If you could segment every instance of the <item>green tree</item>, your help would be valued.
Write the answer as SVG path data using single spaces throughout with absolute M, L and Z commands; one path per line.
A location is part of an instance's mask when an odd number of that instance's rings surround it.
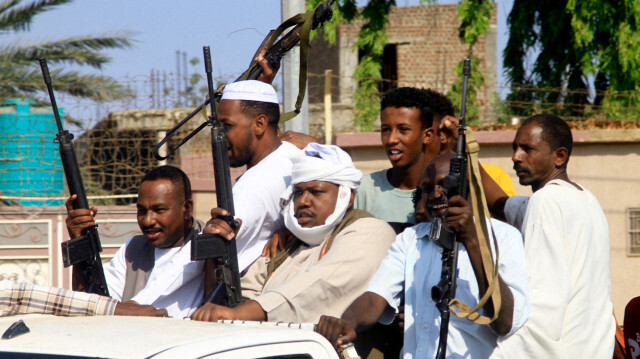
M 127 33 L 107 34 L 100 36 L 78 36 L 51 41 L 45 40 L 41 41 L 18 39 L 16 35 L 28 31 L 35 16 L 41 13 L 71 2 L 73 0 L 37 0 L 23 4 L 23 0 L 0 0 L 0 37 L 12 39 L 0 46 L 0 99 L 19 97 L 29 97 L 42 90 L 44 85 L 38 63 L 38 58 L 47 58 L 54 87 L 58 91 L 67 93 L 74 96 L 89 98 L 100 101 L 110 100 L 127 96 L 126 89 L 109 77 L 95 74 L 85 74 L 75 70 L 56 70 L 55 65 L 84 65 L 99 69 L 111 59 L 100 50 L 119 48 L 128 48 L 133 44 Z
M 378 83 L 381 79 L 382 56 L 387 40 L 385 27 L 388 22 L 388 15 L 392 7 L 397 5 L 395 0 L 370 0 L 359 10 L 356 5 L 357 0 L 337 0 L 338 7 L 335 11 L 332 21 L 325 23 L 324 37 L 331 44 L 335 43 L 337 35 L 337 29 L 341 20 L 348 22 L 356 20 L 361 20 L 363 24 L 360 30 L 355 46 L 359 50 L 360 60 L 353 75 L 359 84 L 354 94 L 354 125 L 364 132 L 375 129 L 378 117 L 380 101 L 378 94 Z M 469 54 L 472 54 L 473 45 L 477 42 L 478 38 L 486 32 L 493 9 L 493 2 L 488 0 L 462 0 L 458 6 L 459 18 L 461 19 L 460 38 L 469 45 Z M 471 102 L 475 101 L 477 89 L 483 85 L 484 80 L 480 72 L 476 71 L 470 83 L 469 108 L 473 108 Z M 307 10 L 310 10 L 325 0 L 307 0 Z M 422 4 L 428 3 L 435 4 L 437 0 L 420 0 Z M 453 89 L 460 89 L 462 82 L 461 76 L 459 83 L 454 84 Z M 477 113 L 477 106 L 468 112 L 472 115 Z M 449 94 L 456 98 L 456 94 L 451 90 Z M 473 63 L 478 64 L 480 60 L 476 58 Z
M 364 21 L 355 45 L 361 58 L 353 76 L 358 82 L 358 87 L 353 95 L 354 101 L 354 125 L 364 131 L 369 131 L 375 129 L 380 105 L 380 99 L 378 95 L 378 83 L 381 79 L 382 57 L 387 38 L 385 26 L 388 22 L 388 15 L 392 6 L 396 5 L 396 0 L 369 0 L 364 7 L 358 10 L 356 4 L 356 0 L 337 0 L 338 7 L 334 11 L 333 19 L 325 24 L 324 36 L 327 41 L 332 44 L 336 41 L 338 28 L 341 21 L 351 22 L 357 19 Z M 311 10 L 325 0 L 307 0 L 307 10 Z
M 513 112 L 529 116 L 531 107 L 523 105 L 534 102 L 538 111 L 550 110 L 561 115 L 576 116 L 583 115 L 586 108 L 603 106 L 606 115 L 614 117 L 624 117 L 635 111 L 639 104 L 640 84 L 640 33 L 637 28 L 640 15 L 640 3 L 632 0 L 605 1 L 591 0 L 563 0 L 559 1 L 543 0 L 515 0 L 508 21 L 510 36 L 504 52 L 504 63 L 508 78 L 514 88 L 508 98 Z M 538 88 L 557 88 L 563 91 L 539 91 Z M 589 94 L 592 87 L 595 91 L 595 97 Z
M 493 13 L 494 3 L 488 0 L 462 0 L 458 6 L 458 17 L 461 22 L 459 29 L 459 37 L 464 43 L 468 45 L 467 58 L 471 59 L 471 70 L 468 88 L 466 114 L 466 118 L 469 122 L 478 123 L 480 106 L 477 95 L 484 85 L 484 77 L 480 70 L 480 59 L 473 54 L 473 48 L 478 41 L 487 31 L 490 25 L 490 19 Z M 447 97 L 451 100 L 459 114 L 462 98 L 462 90 L 463 78 L 462 76 L 463 60 L 456 65 L 456 80 L 447 93 Z

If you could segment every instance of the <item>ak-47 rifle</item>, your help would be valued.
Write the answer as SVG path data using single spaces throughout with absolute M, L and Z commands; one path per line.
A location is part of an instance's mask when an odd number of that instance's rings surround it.
M 74 269 L 81 270 L 86 293 L 93 293 L 109 297 L 109 294 L 100 256 L 102 249 L 100 240 L 96 225 L 83 230 L 82 236 L 61 243 L 64 267 L 74 266 Z M 58 129 L 55 141 L 59 143 L 59 150 L 68 187 L 71 195 L 78 195 L 73 204 L 73 209 L 89 209 L 88 202 L 72 142 L 74 135 L 63 129 L 53 90 L 46 59 L 42 58 L 39 61 L 44 80 L 47 88 Z M 74 291 L 79 283 L 73 283 Z
M 453 229 L 443 225 L 440 218 L 435 218 L 432 222 L 429 238 L 437 242 L 443 247 L 442 256 L 442 267 L 441 278 L 438 284 L 432 287 L 431 296 L 441 314 L 441 324 L 439 342 L 436 358 L 441 359 L 445 358 L 446 354 L 449 321 L 451 313 L 448 303 L 455 298 L 456 286 L 458 250 L 459 246 L 456 233 Z M 449 199 L 456 194 L 467 200 L 469 181 L 467 177 L 466 140 L 465 133 L 466 125 L 465 121 L 468 80 L 470 72 L 470 60 L 465 58 L 463 66 L 463 76 L 462 99 L 459 123 L 456 156 L 450 160 L 450 172 L 443 180 L 443 186 L 447 189 Z
M 217 284 L 207 296 L 204 301 L 224 305 L 228 307 L 234 307 L 241 302 L 241 292 L 236 243 L 235 239 L 227 240 L 218 235 L 203 233 L 192 240 L 191 249 L 191 260 L 215 259 L 216 267 L 213 274 Z M 216 101 L 210 101 L 211 115 L 207 118 L 211 127 L 212 151 L 217 204 L 219 208 L 223 208 L 229 213 L 222 218 L 233 228 L 237 227 L 234 217 L 234 208 L 227 143 L 225 135 L 227 129 L 217 120 Z M 212 71 L 210 50 L 209 46 L 204 46 L 203 50 L 209 97 L 214 99 L 214 91 L 212 79 Z

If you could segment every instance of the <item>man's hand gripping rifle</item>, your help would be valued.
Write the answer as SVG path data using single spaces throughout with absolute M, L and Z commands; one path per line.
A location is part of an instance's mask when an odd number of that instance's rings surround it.
M 233 220 L 234 212 L 228 154 L 224 128 L 217 120 L 215 107 L 220 95 L 220 91 L 214 91 L 211 76 L 211 62 L 208 47 L 204 49 L 209 93 L 208 99 L 167 132 L 166 136 L 154 147 L 153 152 L 156 159 L 163 160 L 207 126 L 212 126 L 212 154 L 214 158 L 214 173 L 218 206 L 227 210 L 228 214 L 226 220 L 232 227 L 236 224 Z M 224 240 L 220 237 L 206 234 L 195 238 L 192 244 L 192 260 L 215 258 L 218 265 L 215 275 L 218 284 L 207 296 L 205 301 L 216 303 L 231 307 L 235 306 L 241 299 L 240 287 L 235 240 L 231 241 Z M 276 30 L 271 32 L 257 50 L 256 54 L 266 49 L 264 57 L 272 69 L 277 69 L 282 56 L 303 39 L 308 40 L 308 29 L 314 29 L 332 17 L 331 5 L 335 0 L 330 0 L 318 5 L 309 21 L 301 22 L 305 17 L 301 14 L 295 16 L 284 23 Z M 170 138 L 178 134 L 178 130 L 187 122 L 201 111 L 207 105 L 211 106 L 211 116 L 188 134 L 174 146 L 168 150 L 166 155 L 160 154 L 160 150 Z M 252 60 L 250 66 L 239 78 L 234 81 L 258 79 L 263 71 L 261 66 Z M 275 42 L 275 40 L 283 30 L 295 25 L 292 29 Z
M 82 236 L 61 243 L 64 267 L 74 266 L 73 285 L 73 290 L 80 290 L 105 296 L 109 296 L 107 285 L 100 256 L 102 249 L 96 225 L 83 230 Z M 50 99 L 58 130 L 55 141 L 59 143 L 59 150 L 68 187 L 71 195 L 78 195 L 73 204 L 73 209 L 89 209 L 88 202 L 72 142 L 74 135 L 63 129 L 62 124 L 54 95 L 46 59 L 39 59 L 40 66 Z M 76 269 L 82 273 L 80 279 L 75 273 Z
M 458 251 L 459 245 L 456 232 L 443 224 L 440 218 L 436 218 L 432 221 L 429 239 L 437 242 L 443 247 L 442 256 L 442 269 L 441 278 L 438 284 L 432 288 L 431 293 L 432 298 L 441 314 L 441 323 L 439 343 L 436 358 L 445 358 L 450 315 L 449 302 L 455 298 L 456 286 Z M 466 200 L 468 193 L 467 162 L 465 148 L 466 144 L 465 133 L 466 100 L 467 96 L 468 80 L 470 72 L 470 60 L 465 58 L 463 66 L 463 76 L 462 99 L 459 123 L 456 156 L 450 161 L 450 171 L 443 181 L 443 186 L 447 189 L 449 198 L 455 195 L 459 195 Z
M 213 273 L 216 283 L 212 291 L 206 296 L 205 301 L 223 305 L 229 307 L 234 307 L 242 301 L 236 243 L 235 238 L 227 240 L 218 235 L 204 233 L 194 238 L 191 247 L 191 260 L 197 260 L 214 259 L 216 265 Z M 227 143 L 225 135 L 226 127 L 217 120 L 216 100 L 209 101 L 211 113 L 208 121 L 211 126 L 212 151 L 217 202 L 218 206 L 226 210 L 228 214 L 222 218 L 234 229 L 238 226 L 234 218 L 234 207 L 230 171 Z M 208 89 L 210 99 L 215 99 L 215 92 L 213 87 L 210 48 L 206 45 L 203 50 Z
M 271 68 L 277 70 L 280 64 L 280 61 L 285 54 L 302 40 L 305 29 L 303 29 L 305 22 L 299 23 L 285 35 L 281 37 L 278 41 L 274 41 L 281 32 L 296 21 L 300 14 L 286 21 L 276 30 L 272 30 L 263 41 L 263 42 L 256 52 L 256 56 L 262 50 L 266 50 L 264 57 Z M 333 13 L 331 6 L 335 0 L 330 0 L 323 3 L 319 4 L 312 15 L 310 29 L 315 29 L 325 22 L 331 19 Z M 252 61 L 248 70 L 234 81 L 245 79 L 258 79 L 263 69 L 254 61 Z

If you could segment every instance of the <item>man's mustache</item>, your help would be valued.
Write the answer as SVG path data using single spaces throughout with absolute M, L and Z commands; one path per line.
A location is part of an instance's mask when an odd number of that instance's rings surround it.
M 513 167 L 513 169 L 517 172 L 525 172 L 529 173 L 529 169 L 519 164 L 515 164 Z
M 296 211 L 294 215 L 294 217 L 298 219 L 299 218 L 304 216 L 305 217 L 313 217 L 315 214 L 311 211 L 307 209 L 301 209 L 297 211 Z
M 151 226 L 143 226 L 142 229 L 143 232 L 154 230 L 157 231 L 163 231 L 163 229 L 159 227 Z

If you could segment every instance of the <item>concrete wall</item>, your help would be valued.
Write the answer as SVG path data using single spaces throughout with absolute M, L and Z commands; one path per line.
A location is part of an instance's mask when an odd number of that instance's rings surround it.
M 568 167 L 568 174 L 572 180 L 585 186 L 597 197 L 606 215 L 610 229 L 610 262 L 613 305 L 619 318 L 623 317 L 624 309 L 629 300 L 640 295 L 640 256 L 627 255 L 627 247 L 629 242 L 627 208 L 640 208 L 640 136 L 640 130 L 592 130 L 590 131 L 574 131 L 574 148 Z M 510 175 L 517 193 L 521 195 L 531 195 L 531 188 L 521 186 L 512 168 L 511 156 L 512 152 L 511 143 L 515 135 L 515 131 L 501 131 L 499 132 L 477 132 L 476 137 L 481 144 L 480 161 L 500 166 Z M 336 143 L 350 152 L 357 167 L 367 173 L 391 167 L 380 145 L 379 134 L 349 134 L 337 135 Z

